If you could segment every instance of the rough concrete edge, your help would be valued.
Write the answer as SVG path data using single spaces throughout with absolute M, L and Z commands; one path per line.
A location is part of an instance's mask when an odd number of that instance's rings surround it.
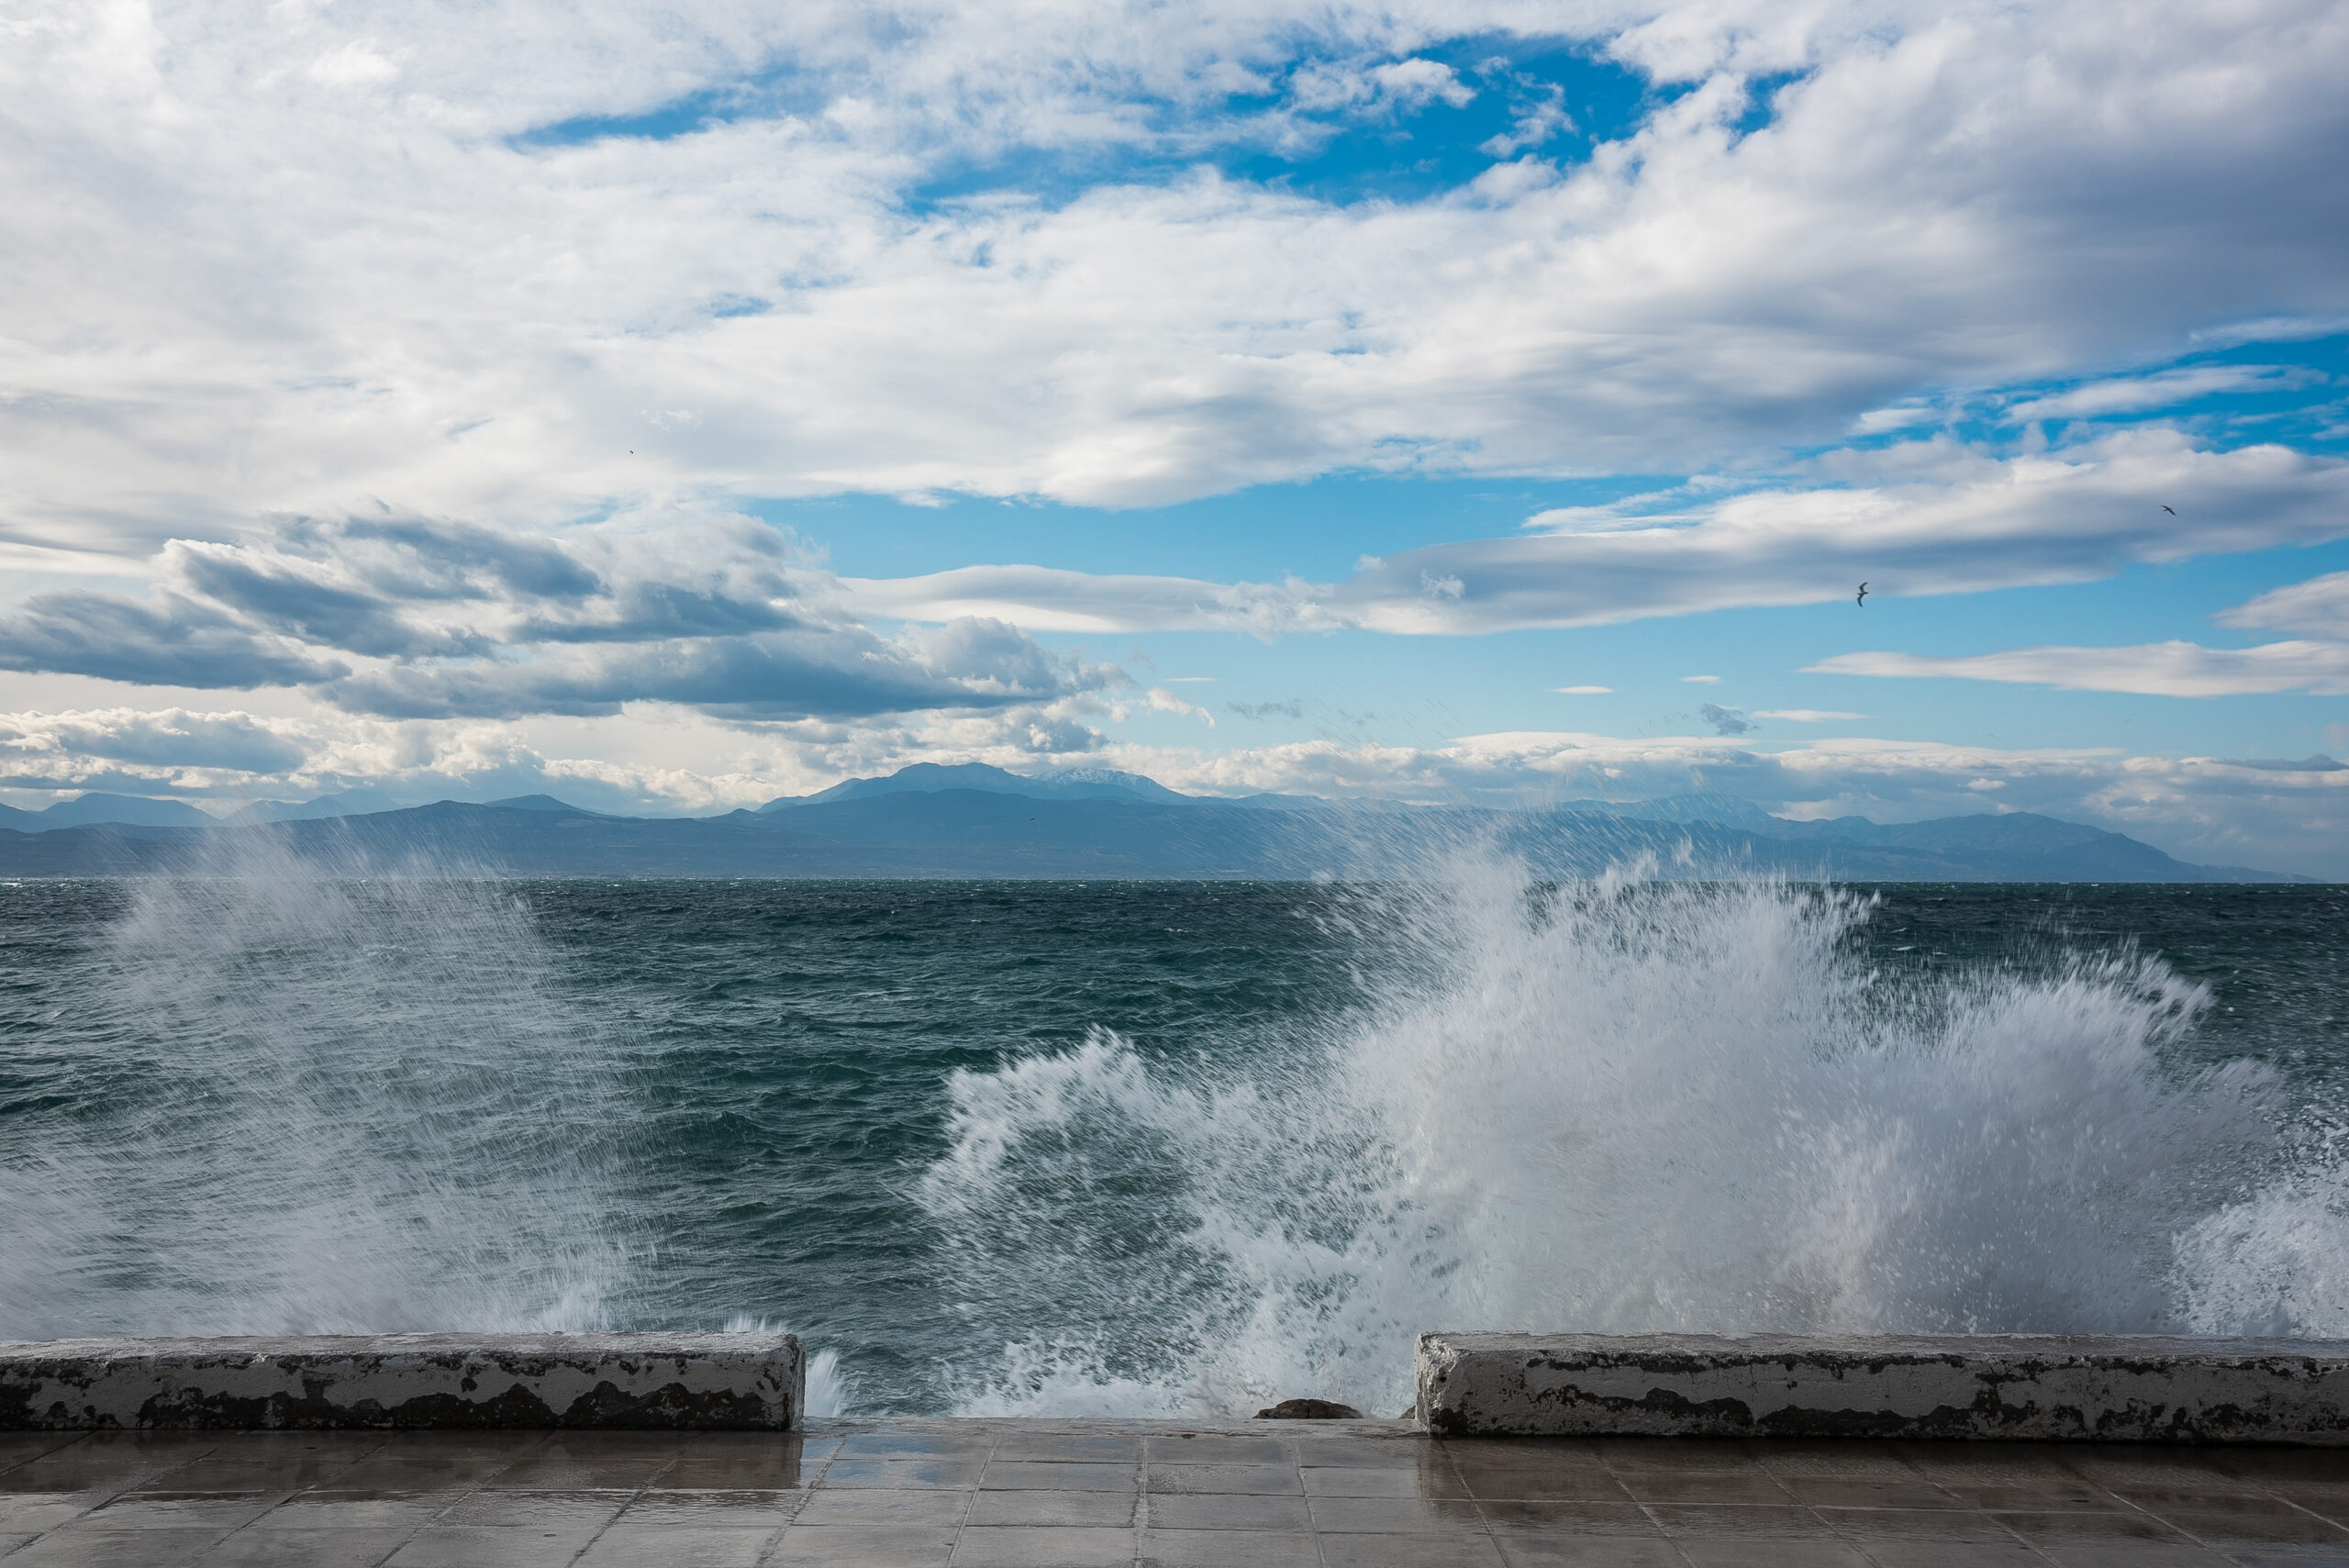
M 806 1352 L 796 1335 L 771 1333 L 587 1333 L 570 1334 L 452 1334 L 68 1340 L 0 1343 L 0 1430 L 149 1429 L 798 1429 L 806 1416 Z
M 2349 1340 L 2078 1335 L 1626 1335 L 1437 1330 L 1417 1336 L 1414 1420 L 1420 1429 L 1438 1436 L 1688 1436 L 1809 1440 L 1833 1437 L 2349 1447 Z M 1497 1365 L 1497 1351 L 1524 1371 L 1650 1371 L 1668 1380 L 1741 1367 L 1809 1368 L 1838 1379 L 1851 1370 L 1927 1369 L 1975 1379 L 1990 1393 L 1971 1407 L 1905 1417 L 1896 1412 L 1785 1408 L 1762 1415 L 1732 1399 L 1698 1403 L 1662 1386 L 1635 1400 L 1569 1388 L 1547 1418 L 1479 1417 L 1445 1398 L 1463 1363 Z M 2005 1403 L 2004 1385 L 2054 1373 L 2154 1377 L 2193 1372 L 2299 1381 L 2316 1394 L 2306 1415 L 2282 1426 L 2272 1399 L 2244 1398 L 2166 1412 L 2134 1402 L 2108 1423 L 2091 1423 L 2085 1409 L 2051 1405 L 2021 1421 Z

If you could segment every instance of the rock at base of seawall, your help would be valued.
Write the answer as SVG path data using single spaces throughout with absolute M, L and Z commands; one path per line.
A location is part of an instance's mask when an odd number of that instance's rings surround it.
M 1353 1407 L 1341 1403 L 1315 1398 L 1292 1398 L 1258 1411 L 1255 1418 L 1287 1419 L 1360 1419 L 1362 1414 Z

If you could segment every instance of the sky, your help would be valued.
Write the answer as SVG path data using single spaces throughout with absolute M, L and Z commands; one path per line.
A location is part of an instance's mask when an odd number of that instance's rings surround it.
M 185 799 L 212 810 L 370 788 L 407 802 L 546 792 L 597 810 L 711 814 L 923 761 L 1132 770 L 1179 789 L 1519 806 L 1718 792 L 1794 819 L 2034 810 L 2128 832 L 2187 859 L 2349 878 L 2349 10 L 2330 0 L 1302 4 L 936 0 L 922 3 L 0 0 L 0 799 L 32 807 L 89 789 Z

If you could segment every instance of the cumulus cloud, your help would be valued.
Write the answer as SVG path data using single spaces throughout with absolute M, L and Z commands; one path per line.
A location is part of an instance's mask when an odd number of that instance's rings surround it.
M 177 6 L 37 10 L 0 61 L 0 109 L 15 127 L 7 223 L 17 264 L 0 315 L 0 420 L 28 535 L 150 544 L 260 512 L 336 512 L 375 495 L 429 514 L 571 518 L 623 497 L 952 490 L 1135 505 L 1329 471 L 1685 472 L 1828 440 L 1863 414 L 1941 387 L 2011 385 L 2162 358 L 2194 330 L 2256 316 L 2337 319 L 2349 306 L 2338 256 L 2349 200 L 2330 174 L 2348 125 L 2349 23 L 2326 0 L 2159 0 L 2117 36 L 2107 6 L 2081 1 L 1531 7 L 1516 3 L 1105 5 L 1080 17 L 1040 0 L 879 6 L 404 6 L 371 1 L 225 17 Z M 1520 123 L 1485 175 L 1447 192 L 1340 204 L 1226 171 L 1268 149 L 1310 151 L 1347 127 L 1369 134 L 1477 90 L 1431 52 L 1447 42 L 1537 38 L 1618 63 L 1663 91 L 1571 164 L 1519 156 L 1542 124 Z M 1782 75 L 1761 127 L 1750 122 L 1758 81 Z M 941 179 L 975 196 L 930 200 Z
M 933 708 L 1008 708 L 1102 690 L 1124 681 L 1121 671 L 1048 651 L 1004 623 L 963 616 L 886 638 L 824 602 L 834 594 L 826 573 L 792 561 L 784 537 L 744 517 L 673 520 L 655 535 L 621 526 L 576 531 L 568 541 L 507 538 L 488 528 L 421 518 L 297 520 L 250 542 L 173 541 L 158 558 L 165 584 L 145 601 L 83 591 L 38 595 L 0 622 L 0 666 L 205 689 L 302 686 L 352 712 L 418 718 L 615 715 L 629 702 L 671 703 L 743 721 L 852 717 Z

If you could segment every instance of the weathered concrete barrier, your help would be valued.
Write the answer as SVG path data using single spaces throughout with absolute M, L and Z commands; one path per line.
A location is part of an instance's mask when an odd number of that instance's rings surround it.
M 624 1428 L 789 1429 L 803 1419 L 805 1362 L 798 1338 L 785 1334 L 440 1334 L 341 1337 L 190 1339 L 0 1343 L 0 1429 L 373 1428 Z
M 2349 1442 L 2349 1342 L 2082 1336 L 1700 1336 L 1438 1332 L 1419 1339 L 1418 1417 L 1435 1434 L 1629 1435 L 2067 1440 L 2164 1442 Z

